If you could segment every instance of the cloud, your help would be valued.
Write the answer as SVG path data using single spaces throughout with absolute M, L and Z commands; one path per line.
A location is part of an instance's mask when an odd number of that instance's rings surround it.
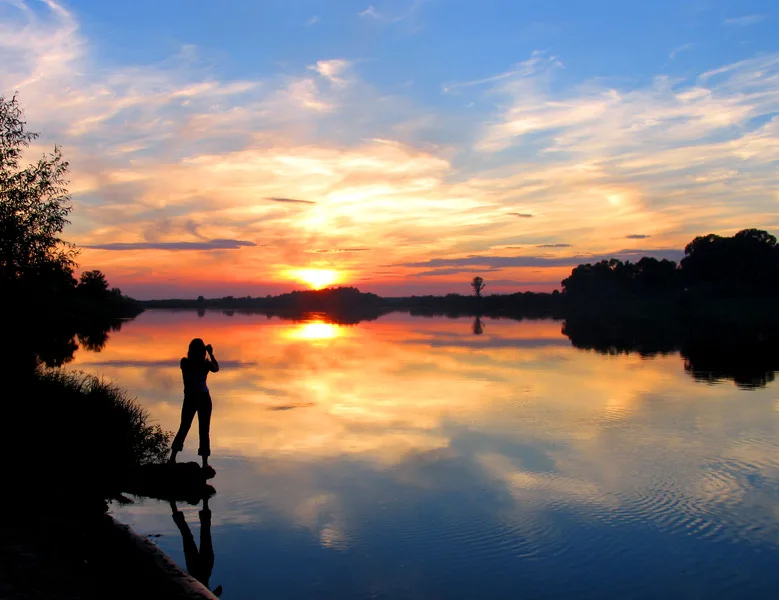
M 313 402 L 298 402 L 294 403 L 281 405 L 269 406 L 266 410 L 273 411 L 286 411 L 295 409 L 300 408 L 309 408 L 317 405 Z
M 566 248 L 571 247 L 571 244 L 563 243 L 558 243 L 554 244 L 540 244 L 535 247 L 542 248 Z
M 420 272 L 413 275 L 416 277 L 426 277 L 445 276 L 463 274 L 463 273 L 474 274 L 474 269 L 470 268 L 464 268 L 456 267 L 454 268 L 446 268 Z M 501 269 L 490 269 L 485 272 L 482 268 L 478 271 L 483 274 L 499 271 Z
M 648 249 L 646 250 L 621 250 L 610 254 L 598 255 L 577 255 L 557 257 L 523 256 L 469 256 L 460 258 L 444 259 L 433 259 L 418 262 L 404 263 L 398 266 L 415 267 L 449 267 L 484 266 L 496 269 L 515 267 L 545 267 L 568 266 L 584 263 L 591 263 L 614 258 L 625 261 L 626 260 L 634 261 L 646 256 L 661 258 L 678 261 L 685 255 L 680 250 L 662 249 Z
M 625 89 L 604 85 L 602 81 L 592 81 L 562 93 L 554 90 L 553 82 L 561 66 L 557 58 L 536 53 L 518 68 L 491 82 L 490 96 L 505 99 L 497 119 L 486 127 L 477 148 L 486 152 L 505 150 L 523 141 L 532 134 L 535 138 L 531 143 L 541 152 L 547 154 L 567 152 L 571 156 L 585 156 L 612 159 L 629 154 L 655 154 L 669 148 L 687 145 L 700 146 L 720 135 L 737 133 L 737 127 L 755 127 L 757 118 L 774 114 L 779 104 L 771 83 L 777 72 L 777 55 L 766 55 L 703 73 L 697 80 L 686 81 L 658 75 L 649 87 Z M 716 86 L 705 85 L 715 75 L 730 76 Z
M 316 202 L 307 200 L 290 198 L 280 197 L 267 197 L 266 199 L 274 202 L 285 203 L 313 204 L 316 204 Z
M 473 339 L 458 339 L 454 340 L 440 339 L 428 340 L 424 339 L 407 341 L 406 344 L 413 345 L 424 345 L 433 348 L 437 348 L 504 349 L 512 348 L 521 349 L 560 348 L 567 348 L 572 345 L 569 339 L 561 336 L 560 338 L 554 339 L 503 338 Z
M 754 14 L 731 18 L 727 18 L 722 21 L 724 25 L 732 27 L 745 27 L 757 24 L 766 20 L 768 16 L 761 14 Z
M 317 72 L 318 74 L 332 83 L 340 85 L 344 85 L 348 82 L 344 75 L 351 67 L 352 62 L 342 59 L 332 59 L 330 60 L 320 60 L 315 65 L 309 66 L 309 69 Z
M 367 252 L 371 250 L 371 248 L 364 248 L 356 247 L 354 248 L 341 248 L 323 249 L 307 250 L 306 252 L 314 253 L 319 254 L 337 254 L 346 253 Z
M 694 43 L 686 43 L 676 47 L 669 53 L 669 60 L 673 60 L 680 54 L 694 47 Z
M 545 53 L 540 51 L 534 51 L 530 59 L 519 63 L 515 67 L 504 72 L 494 75 L 473 80 L 461 82 L 451 82 L 443 85 L 441 90 L 445 93 L 452 93 L 465 88 L 476 87 L 480 87 L 490 84 L 497 84 L 509 80 L 513 80 L 519 77 L 525 77 L 537 74 L 544 64 L 548 66 L 562 67 L 562 63 L 554 57 L 547 57 Z
M 133 359 L 116 359 L 112 360 L 104 360 L 90 361 L 89 364 L 92 367 L 134 368 L 138 369 L 143 368 L 159 368 L 178 369 L 180 366 L 180 360 L 155 360 Z M 237 369 L 256 367 L 258 363 L 236 360 L 220 360 L 220 365 L 226 368 Z
M 169 250 L 173 251 L 192 250 L 204 251 L 205 250 L 232 250 L 244 247 L 258 247 L 254 242 L 226 239 L 215 239 L 201 242 L 162 242 L 110 243 L 90 245 L 85 245 L 83 248 L 116 251 L 145 250 Z
M 628 239 L 635 239 L 639 240 L 646 239 L 651 237 L 651 235 L 643 234 L 630 234 L 625 236 L 627 240 Z
M 516 216 L 522 218 L 533 218 L 535 215 L 528 213 L 510 212 L 512 213 L 508 213 L 509 215 Z
M 418 10 L 425 0 L 412 0 L 408 6 L 404 11 L 394 14 L 390 14 L 380 11 L 372 4 L 362 11 L 358 13 L 358 16 L 362 18 L 369 18 L 378 21 L 389 23 L 397 23 L 411 17 Z
M 380 20 L 387 18 L 379 12 L 373 5 L 369 5 L 366 9 L 357 14 L 361 17 L 368 17 Z
M 316 24 L 320 22 L 320 17 L 316 15 L 315 15 L 306 20 L 307 21 L 303 24 L 306 26 L 311 26 Z

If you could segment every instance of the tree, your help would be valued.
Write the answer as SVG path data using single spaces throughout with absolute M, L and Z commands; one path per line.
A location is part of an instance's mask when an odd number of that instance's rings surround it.
M 27 131 L 22 111 L 15 96 L 8 101 L 0 95 L 0 284 L 5 286 L 28 277 L 36 278 L 54 271 L 71 275 L 75 265 L 74 260 L 77 253 L 74 247 L 58 237 L 68 222 L 67 217 L 71 210 L 65 177 L 69 168 L 57 146 L 51 154 L 43 156 L 35 163 L 22 168 L 21 162 L 24 151 L 39 134 Z
M 579 265 L 573 269 L 571 275 L 561 282 L 565 294 L 570 298 L 612 298 L 627 291 L 635 278 L 636 266 L 631 263 L 612 258 L 608 260 L 603 260 L 592 264 L 588 263 Z
M 1 326 L 6 338 L 14 340 L 14 344 L 6 344 L 0 352 L 0 359 L 8 370 L 33 368 L 40 359 L 50 364 L 59 364 L 71 356 L 75 346 L 73 339 L 76 319 L 72 299 L 76 284 L 73 273 L 76 248 L 59 238 L 71 209 L 65 178 L 68 168 L 58 148 L 29 165 L 23 166 L 24 152 L 39 135 L 28 131 L 16 96 L 10 99 L 0 96 L 0 295 L 5 303 Z
M 99 270 L 90 270 L 82 273 L 77 288 L 78 291 L 88 297 L 95 298 L 105 297 L 108 292 L 109 286 L 108 282 L 104 274 Z
M 472 331 L 474 335 L 482 335 L 484 330 L 484 326 L 480 316 L 477 316 L 474 320 L 472 324 Z
M 636 276 L 636 280 L 639 288 L 639 292 L 646 294 L 663 294 L 668 293 L 678 288 L 680 280 L 678 265 L 673 261 L 665 259 L 659 260 L 653 257 L 643 257 L 636 264 L 637 269 Z
M 779 289 L 779 246 L 775 237 L 765 231 L 754 229 L 744 229 L 730 238 L 712 234 L 695 238 L 685 249 L 685 257 L 681 262 L 682 275 L 685 283 L 689 288 L 700 287 L 711 291 L 745 293 L 766 291 Z
M 470 284 L 474 291 L 477 297 L 481 297 L 481 292 L 486 286 L 483 277 L 475 276 Z
M 28 131 L 16 96 L 8 100 L 0 95 L 0 293 L 6 310 L 0 312 L 0 329 L 10 341 L 0 351 L 0 361 L 8 370 L 31 373 L 41 361 L 51 366 L 60 365 L 72 358 L 77 346 L 74 340 L 76 335 L 88 346 L 98 350 L 107 338 L 107 331 L 119 324 L 118 318 L 138 315 L 141 310 L 135 301 L 122 295 L 118 288 L 109 289 L 104 273 L 96 270 L 84 272 L 79 283 L 73 277 L 77 250 L 60 237 L 71 209 L 66 179 L 68 164 L 57 147 L 30 165 L 23 166 L 24 152 L 39 135 Z

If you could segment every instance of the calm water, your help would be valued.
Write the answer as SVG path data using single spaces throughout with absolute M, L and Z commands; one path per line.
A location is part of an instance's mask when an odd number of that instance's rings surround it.
M 178 361 L 193 336 L 213 344 L 223 371 L 209 378 L 214 404 L 212 439 L 216 495 L 210 502 L 215 560 L 210 586 L 222 585 L 224 599 L 287 598 L 678 598 L 775 597 L 779 591 L 779 408 L 776 385 L 746 391 L 727 381 L 711 385 L 691 378 L 678 354 L 647 359 L 634 355 L 607 356 L 573 348 L 555 321 L 485 321 L 482 335 L 474 335 L 471 319 L 425 319 L 396 314 L 347 328 L 322 322 L 295 323 L 253 315 L 151 311 L 124 326 L 100 353 L 79 352 L 73 367 L 109 376 L 134 393 L 166 429 L 177 429 L 182 390 Z M 168 504 L 149 500 L 129 507 L 115 507 L 113 513 L 141 533 L 159 535 L 156 542 L 183 566 L 183 541 Z M 179 505 L 197 542 L 200 528 L 198 506 Z M 194 426 L 181 460 L 196 460 L 197 438 Z

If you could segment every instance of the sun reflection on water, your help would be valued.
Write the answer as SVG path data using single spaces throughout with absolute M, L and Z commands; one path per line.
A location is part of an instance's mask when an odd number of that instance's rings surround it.
M 338 325 L 321 321 L 313 321 L 306 323 L 300 324 L 285 332 L 285 336 L 289 339 L 312 341 L 331 340 L 343 336 L 343 327 Z

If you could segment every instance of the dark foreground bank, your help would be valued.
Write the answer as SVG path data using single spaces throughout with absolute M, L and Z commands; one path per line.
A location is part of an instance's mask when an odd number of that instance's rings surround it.
M 104 598 L 123 599 L 197 599 L 212 600 L 216 597 L 201 584 L 176 565 L 149 540 L 141 537 L 100 510 L 81 504 L 76 506 L 66 501 L 58 508 L 46 510 L 34 503 L 3 502 L 0 523 L 0 598 L 21 600 L 36 599 L 78 600 Z
M 55 370 L 39 369 L 31 373 L 16 373 L 17 392 L 6 404 L 0 432 L 0 447 L 4 456 L 13 458 L 5 463 L 4 492 L 0 500 L 0 599 L 161 598 L 215 598 L 209 591 L 160 552 L 154 545 L 116 522 L 107 514 L 108 500 L 122 498 L 122 492 L 189 498 L 214 493 L 196 464 L 194 478 L 184 464 L 175 472 L 184 475 L 181 486 L 170 485 L 173 473 L 159 474 L 169 450 L 170 434 L 150 422 L 148 413 L 131 397 L 113 384 L 92 376 Z

